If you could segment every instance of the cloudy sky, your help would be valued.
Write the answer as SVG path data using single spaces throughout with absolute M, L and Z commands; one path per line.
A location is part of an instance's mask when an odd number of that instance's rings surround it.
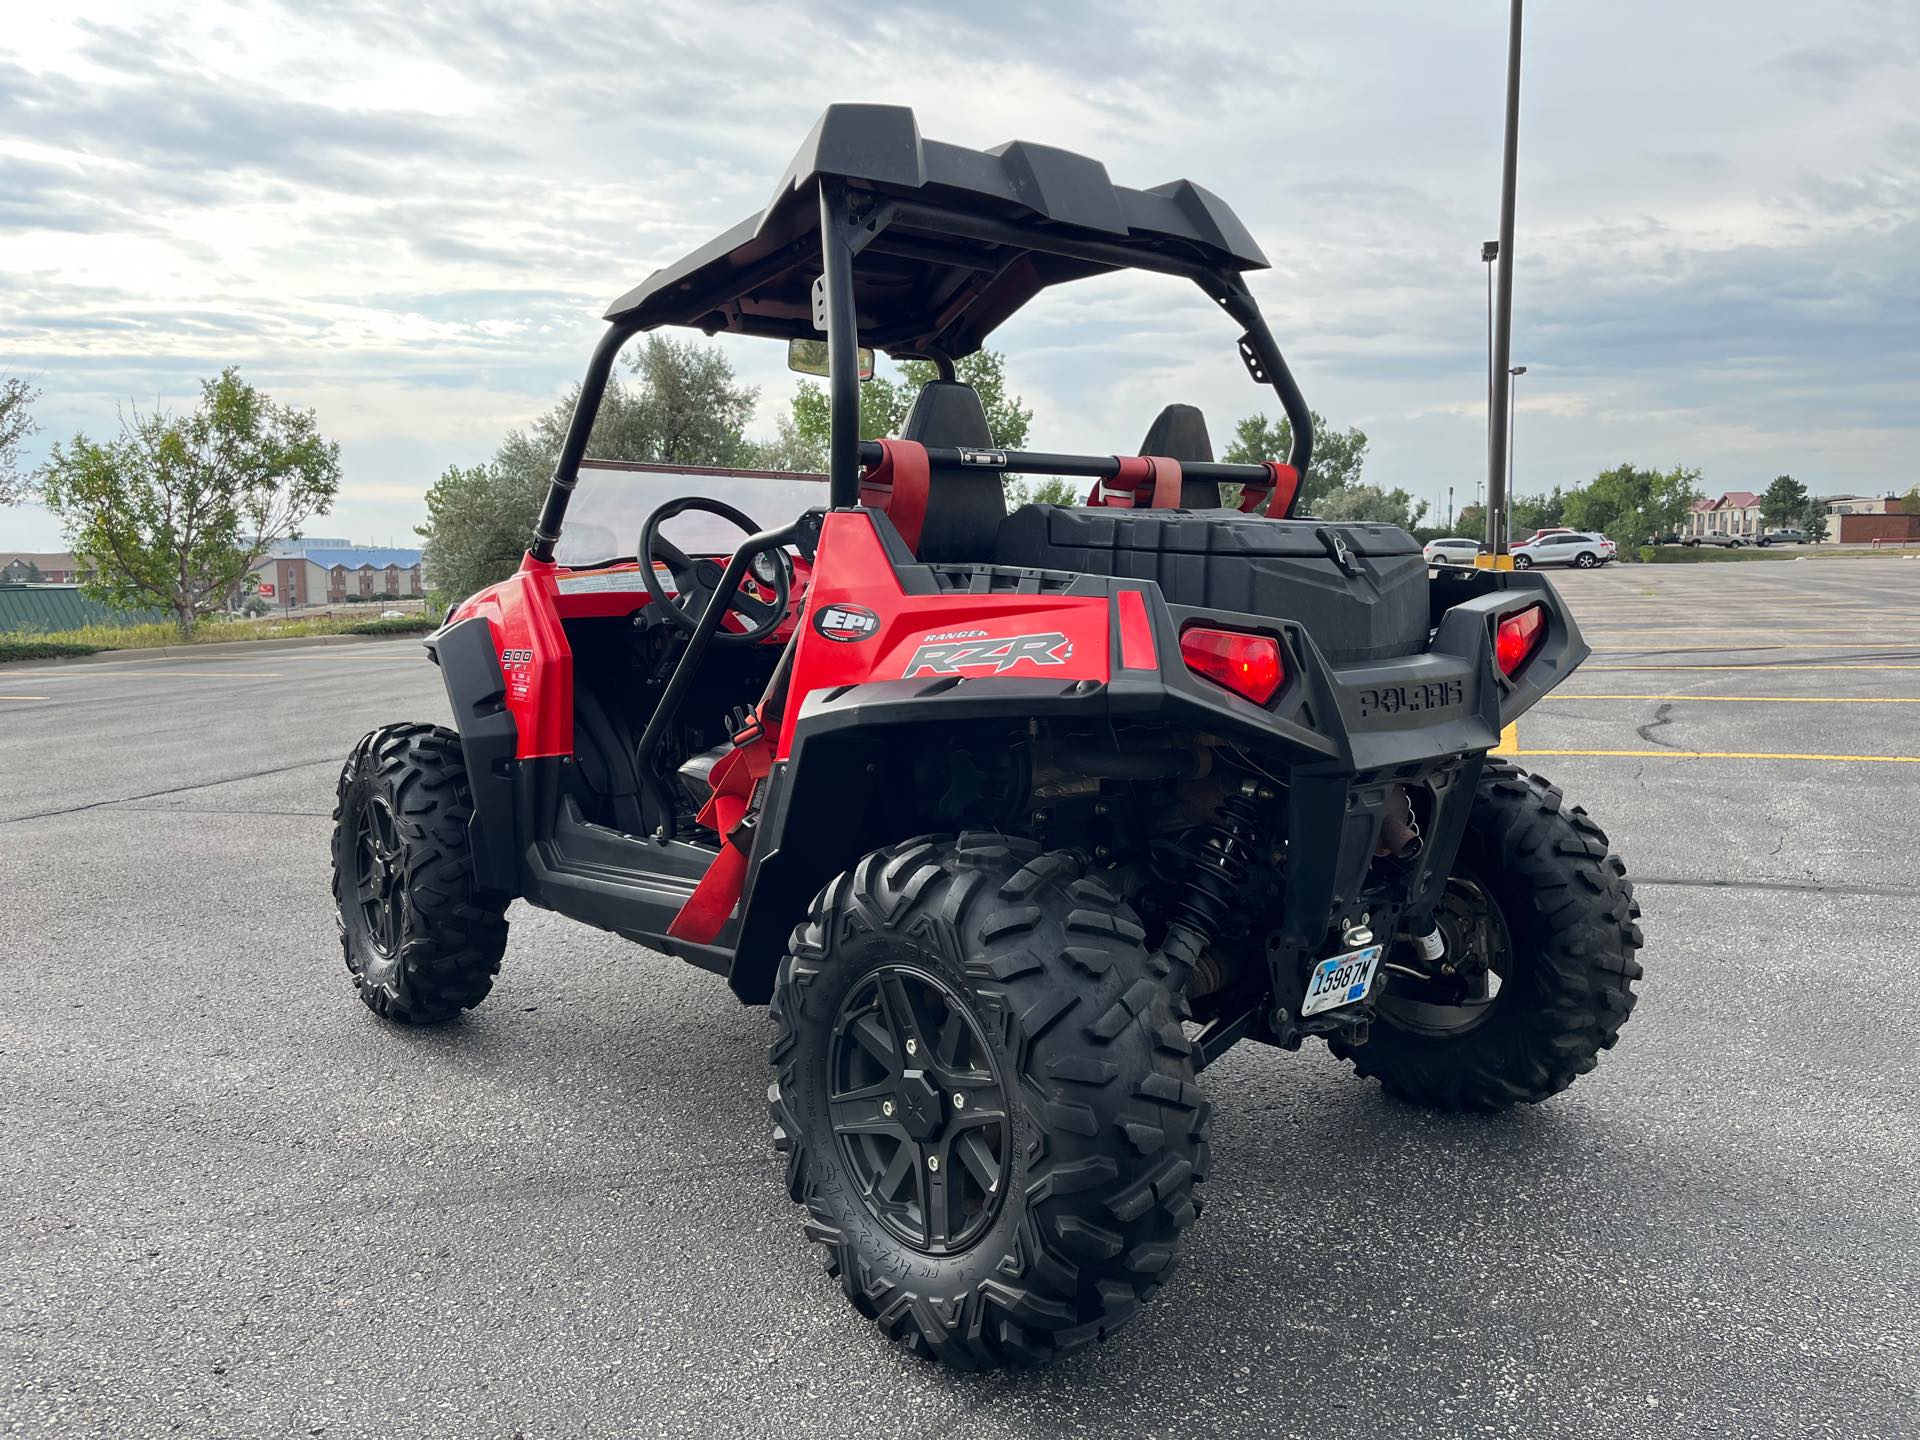
M 1505 3 L 1144 4 L 686 3 L 384 5 L 357 0 L 129 5 L 17 6 L 0 35 L 0 369 L 42 389 L 34 460 L 56 435 L 112 430 L 118 408 L 190 405 L 197 380 L 232 362 L 277 398 L 312 407 L 343 449 L 345 486 L 324 532 L 406 544 L 437 472 L 487 455 L 505 431 L 552 403 L 583 366 L 605 304 L 646 274 L 759 206 L 822 105 L 841 98 L 914 104 L 925 135 L 980 147 L 1022 137 L 1097 155 L 1122 184 L 1192 177 L 1233 203 L 1274 262 L 1254 286 L 1312 404 L 1372 437 L 1369 478 L 1465 504 L 1484 472 L 1484 280 L 1478 245 L 1495 232 Z M 1920 5 L 1844 0 L 1817 6 L 1535 2 L 1528 19 L 1516 312 L 1520 489 L 1576 482 L 1615 462 L 1700 465 L 1710 489 L 1753 488 L 1785 469 L 1822 491 L 1907 489 L 1920 468 Z M 1033 443 L 1059 449 L 1130 450 L 1166 400 L 1202 405 L 1217 439 L 1263 402 L 1234 357 L 1232 331 L 1183 283 L 1132 277 L 1062 287 L 998 332 L 1015 385 L 1036 409 Z M 792 390 L 776 346 L 737 340 L 729 353 L 760 390 L 763 433 Z M 34 509 L 0 513 L 0 545 L 54 549 L 58 526 Z

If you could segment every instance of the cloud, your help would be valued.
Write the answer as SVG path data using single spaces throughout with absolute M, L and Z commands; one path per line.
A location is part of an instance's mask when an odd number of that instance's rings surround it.
M 1392 0 L 1303 11 L 1225 0 L 1200 24 L 1159 4 L 854 3 L 740 7 L 713 0 L 479 0 L 459 6 L 293 0 L 100 0 L 83 19 L 43 8 L 10 30 L 0 95 L 0 368 L 35 375 L 47 437 L 110 424 L 119 403 L 189 403 L 196 379 L 232 362 L 279 398 L 315 407 L 348 456 L 339 526 L 403 532 L 420 513 L 405 506 L 446 463 L 476 460 L 576 380 L 608 300 L 760 205 L 821 106 L 846 97 L 914 104 L 924 134 L 980 147 L 1022 137 L 1098 155 L 1122 184 L 1191 176 L 1233 203 L 1274 263 L 1251 282 L 1312 403 L 1335 422 L 1366 428 L 1377 478 L 1431 498 L 1484 474 L 1485 280 L 1478 245 L 1495 230 L 1503 16 Z M 1528 477 L 1572 482 L 1622 458 L 1696 463 L 1730 489 L 1795 463 L 1816 489 L 1889 484 L 1907 474 L 1920 420 L 1910 402 L 1920 342 L 1920 19 L 1910 7 L 1855 0 L 1823 7 L 1817 45 L 1794 14 L 1718 0 L 1683 7 L 1628 0 L 1612 7 L 1538 7 L 1528 16 L 1515 326 L 1520 454 Z M 1181 282 L 1129 275 L 1077 282 L 1043 297 L 996 335 L 1045 445 L 1102 451 L 1133 444 L 1168 400 L 1201 404 L 1220 444 L 1241 415 L 1278 406 L 1246 378 L 1218 310 Z M 792 384 L 774 347 L 726 341 L 769 429 Z

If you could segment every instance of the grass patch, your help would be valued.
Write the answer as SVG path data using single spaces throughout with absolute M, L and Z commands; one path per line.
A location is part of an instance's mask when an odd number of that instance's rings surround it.
M 1640 559 L 1646 563 L 1675 564 L 1775 561 L 1791 559 L 1807 553 L 1803 548 L 1791 551 L 1773 547 L 1686 547 L 1670 546 L 1640 546 Z
M 255 620 L 206 619 L 196 625 L 190 644 L 216 644 L 336 635 L 373 636 L 399 636 L 430 633 L 438 623 L 423 613 L 388 620 L 348 615 L 322 616 L 293 620 L 266 618 Z M 165 647 L 181 644 L 177 628 L 169 622 L 120 626 L 97 624 L 64 631 L 15 633 L 0 637 L 0 661 Z M 33 653 L 14 653 L 30 646 Z
M 25 638 L 10 636 L 0 636 L 0 663 L 19 661 L 67 658 L 98 653 L 106 647 L 84 643 L 35 637 Z

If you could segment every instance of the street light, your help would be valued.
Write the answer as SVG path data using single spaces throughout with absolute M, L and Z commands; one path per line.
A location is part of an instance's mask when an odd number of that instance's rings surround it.
M 1517 378 L 1527 372 L 1527 367 L 1522 365 L 1509 368 L 1508 395 L 1508 467 L 1506 487 L 1509 539 L 1511 535 L 1511 510 L 1516 490 L 1517 468 L 1515 457 L 1514 431 L 1516 416 L 1516 404 L 1513 397 Z
M 1500 248 L 1498 240 L 1486 240 L 1482 245 L 1481 258 L 1486 268 L 1487 286 L 1487 348 L 1486 357 L 1488 431 L 1487 444 L 1489 457 L 1493 447 L 1493 420 L 1495 377 L 1493 353 L 1493 312 L 1494 306 L 1493 267 L 1499 256 Z

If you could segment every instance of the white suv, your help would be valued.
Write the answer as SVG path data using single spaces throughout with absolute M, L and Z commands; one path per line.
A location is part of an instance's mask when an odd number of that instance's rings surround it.
M 1528 569 L 1538 565 L 1566 564 L 1581 568 L 1598 568 L 1614 560 L 1617 554 L 1614 542 L 1602 535 L 1579 532 L 1567 532 L 1548 535 L 1513 547 L 1512 556 L 1515 569 Z
M 1426 560 L 1430 566 L 1460 566 L 1472 568 L 1484 547 L 1481 541 L 1459 537 L 1443 537 L 1430 541 L 1423 547 Z

